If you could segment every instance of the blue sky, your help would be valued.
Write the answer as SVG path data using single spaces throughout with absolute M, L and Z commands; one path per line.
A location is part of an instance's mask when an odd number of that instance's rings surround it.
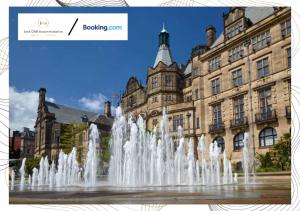
M 218 36 L 223 31 L 223 13 L 227 12 L 229 8 L 196 8 L 166 8 L 161 8 L 10 8 L 10 87 L 14 87 L 16 92 L 37 91 L 41 86 L 46 88 L 48 97 L 54 98 L 55 102 L 62 104 L 89 109 L 81 99 L 91 100 L 97 99 L 100 95 L 110 99 L 113 92 L 119 92 L 124 89 L 130 76 L 135 76 L 145 84 L 148 66 L 153 65 L 158 48 L 158 35 L 164 22 L 170 35 L 170 43 L 173 59 L 178 63 L 186 63 L 190 56 L 191 50 L 196 44 L 205 43 L 205 27 L 210 24 L 216 26 Z M 128 24 L 129 28 L 128 41 L 17 41 L 17 12 L 77 12 L 90 13 L 113 12 L 128 12 Z

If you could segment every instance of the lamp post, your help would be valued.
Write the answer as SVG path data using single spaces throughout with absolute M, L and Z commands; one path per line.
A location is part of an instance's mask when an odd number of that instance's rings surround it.
M 247 49 L 247 60 L 246 64 L 248 79 L 248 91 L 249 95 L 248 96 L 249 104 L 250 116 L 250 120 L 249 127 L 252 139 L 253 151 L 253 173 L 257 172 L 256 171 L 256 163 L 255 159 L 256 153 L 255 145 L 254 128 L 254 118 L 252 100 L 252 85 L 251 78 L 250 63 L 250 59 L 249 55 L 250 53 L 249 48 L 251 43 L 250 39 L 247 39 L 244 43 L 244 45 Z
M 190 120 L 191 114 L 189 112 L 185 115 L 187 116 L 187 120 L 188 122 L 187 121 L 188 125 L 188 135 L 190 135 Z

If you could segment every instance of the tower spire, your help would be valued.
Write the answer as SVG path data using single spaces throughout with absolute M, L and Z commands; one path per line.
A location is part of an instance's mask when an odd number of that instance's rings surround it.
M 161 32 L 159 34 L 159 48 L 154 65 L 155 68 L 156 66 L 160 61 L 169 66 L 169 64 L 170 66 L 173 62 L 171 54 L 169 47 L 169 34 L 165 27 L 165 24 L 163 23 Z

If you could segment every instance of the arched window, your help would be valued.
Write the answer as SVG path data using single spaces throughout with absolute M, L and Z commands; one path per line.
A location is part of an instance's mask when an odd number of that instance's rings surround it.
M 223 152 L 225 148 L 225 144 L 224 140 L 221 136 L 217 136 L 213 141 L 214 143 L 216 141 L 218 143 L 218 147 L 222 148 L 221 149 L 221 152 Z
M 234 144 L 233 142 L 234 146 L 234 150 L 241 150 L 239 149 L 243 148 L 244 144 L 243 143 L 244 136 L 244 132 L 239 132 L 234 138 Z
M 260 146 L 263 147 L 274 145 L 277 141 L 277 134 L 275 129 L 270 127 L 266 127 L 268 128 L 265 128 L 260 132 L 259 137 L 260 142 Z

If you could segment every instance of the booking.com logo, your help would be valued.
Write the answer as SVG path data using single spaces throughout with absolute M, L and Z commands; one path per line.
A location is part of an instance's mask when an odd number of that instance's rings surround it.
M 100 30 L 105 31 L 118 30 L 122 30 L 122 26 L 118 26 L 110 25 L 111 26 L 96 24 L 94 25 L 83 25 L 83 30 Z

